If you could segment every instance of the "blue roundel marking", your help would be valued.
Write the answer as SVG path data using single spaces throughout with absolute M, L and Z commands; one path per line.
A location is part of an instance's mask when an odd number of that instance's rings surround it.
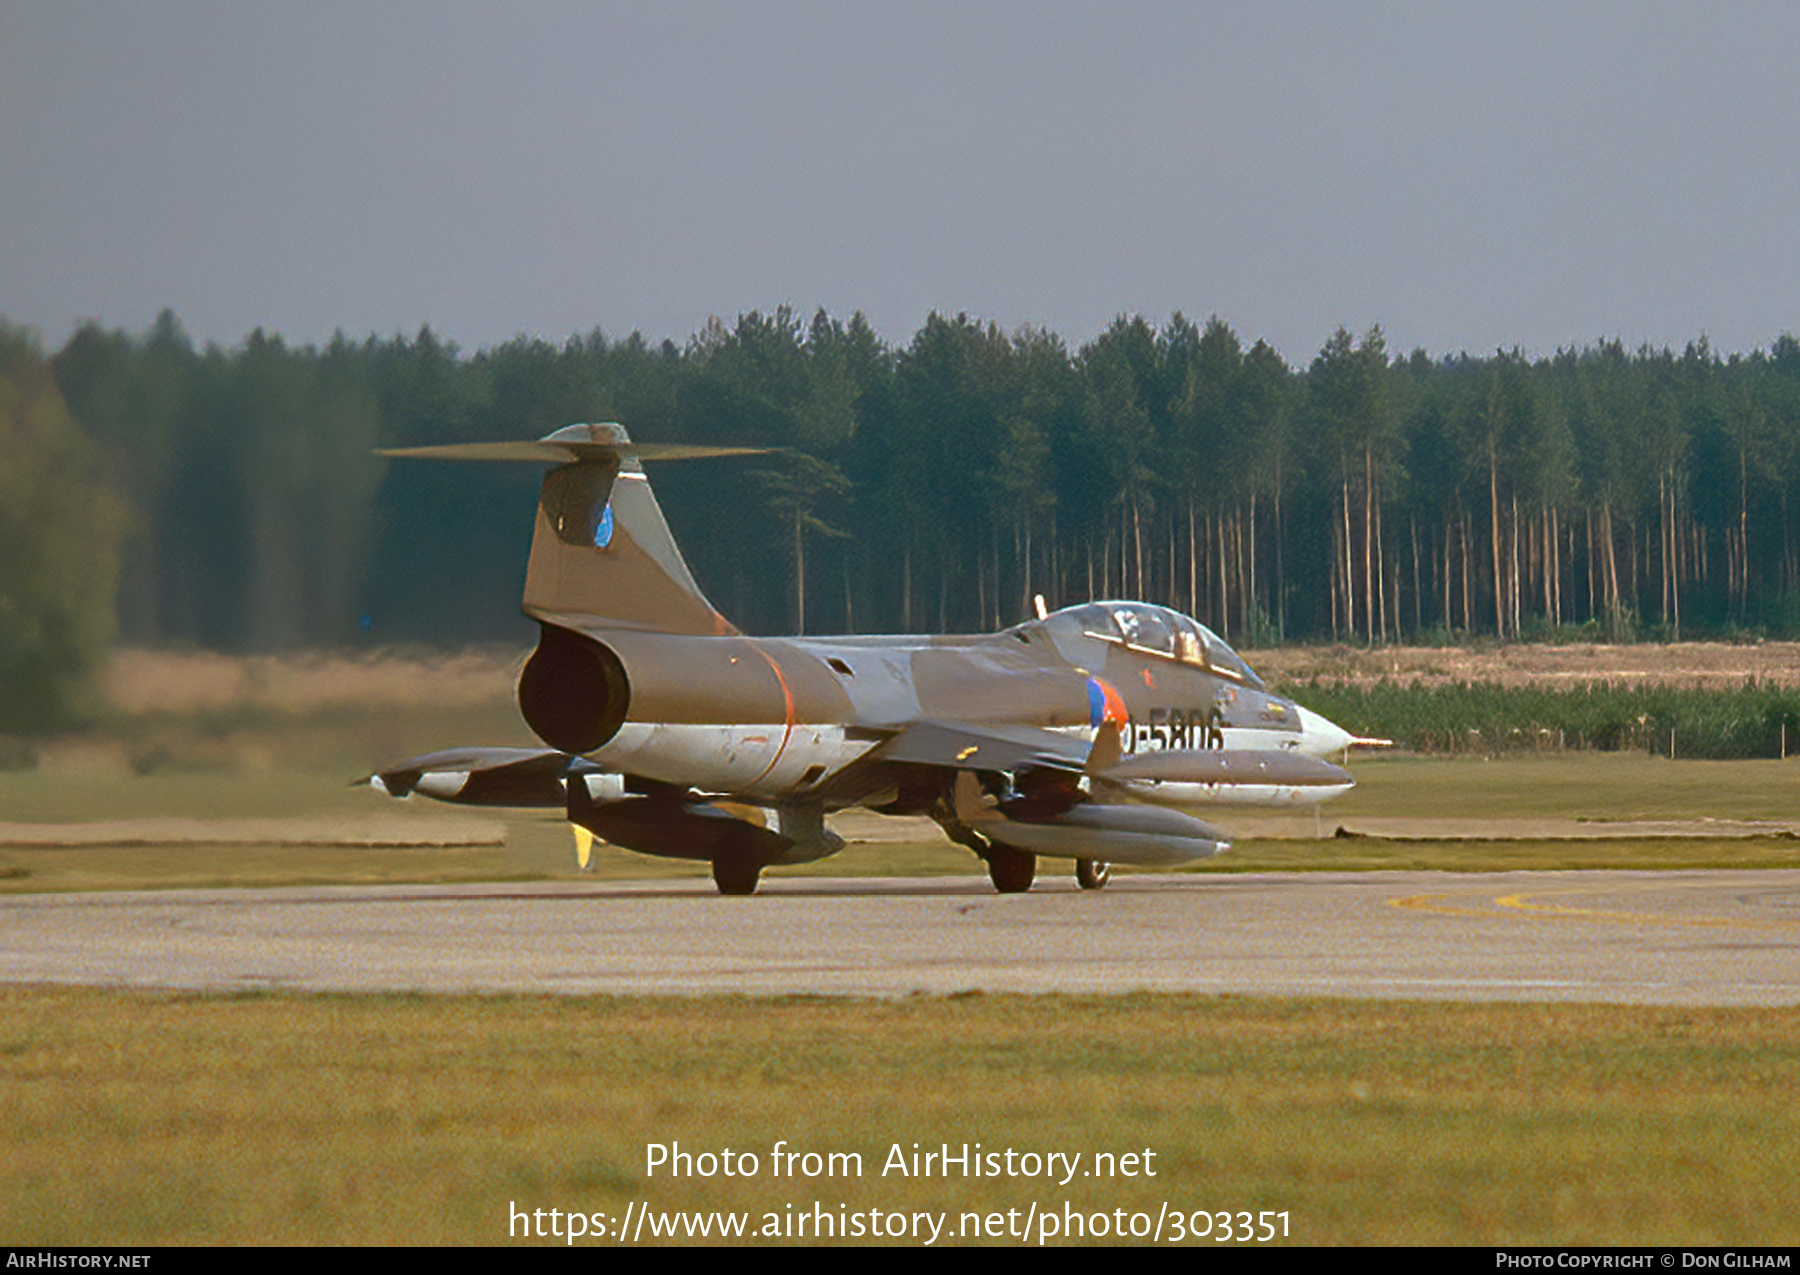
M 609 501 L 603 510 L 594 530 L 594 546 L 603 550 L 608 547 L 613 534 L 614 526 L 614 515 Z
M 1105 705 L 1104 700 L 1104 694 L 1097 679 L 1089 678 L 1087 685 L 1087 690 L 1090 713 L 1090 727 L 1097 729 L 1103 722 Z

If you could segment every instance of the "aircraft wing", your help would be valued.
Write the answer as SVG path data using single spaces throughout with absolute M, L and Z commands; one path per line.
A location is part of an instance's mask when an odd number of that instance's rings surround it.
M 1124 755 L 1119 727 L 1111 721 L 1102 725 L 1091 744 L 1078 737 L 1030 726 L 979 726 L 925 720 L 907 725 L 867 754 L 867 761 L 917 764 L 971 772 L 995 772 L 1013 775 L 1020 791 L 1036 796 L 1036 805 L 1062 809 L 1084 800 L 1076 784 L 1084 774 L 1092 782 L 1092 799 L 1111 802 L 1123 798 L 1175 806 L 1284 805 L 1320 800 L 1348 789 L 1353 781 L 1347 771 L 1321 759 L 1279 750 L 1216 749 L 1176 750 Z
M 590 763 L 554 749 L 478 748 L 453 749 L 420 756 L 360 780 L 393 797 L 407 797 L 414 792 L 459 804 L 563 807 L 567 801 L 561 780 L 572 772 L 594 768 Z
M 1081 772 L 1091 750 L 1088 742 L 1048 730 L 1026 726 L 975 726 L 922 719 L 905 726 L 870 752 L 867 759 L 979 771 L 1012 772 L 1032 766 Z

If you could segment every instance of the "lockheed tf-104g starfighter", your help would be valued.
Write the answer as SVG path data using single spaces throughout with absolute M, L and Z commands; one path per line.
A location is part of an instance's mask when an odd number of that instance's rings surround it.
M 1138 602 L 1092 602 L 1037 616 L 994 635 L 751 638 L 709 604 L 679 552 L 639 463 L 749 450 L 633 443 L 618 424 L 572 425 L 535 441 L 405 449 L 385 455 L 546 463 L 522 607 L 541 634 L 517 681 L 518 707 L 545 749 L 462 748 L 414 758 L 370 778 L 382 792 L 480 805 L 553 807 L 603 841 L 650 855 L 708 861 L 720 892 L 752 894 L 764 867 L 815 861 L 844 847 L 826 816 L 849 807 L 930 818 L 982 860 L 998 892 L 1029 890 L 1040 856 L 1073 859 L 1081 886 L 1103 886 L 1111 863 L 1169 865 L 1219 854 L 1229 842 L 1192 809 L 1313 804 L 1349 789 L 1352 776 L 1323 758 L 1355 742 L 1345 730 L 1272 691 L 1208 628 L 1170 609 Z

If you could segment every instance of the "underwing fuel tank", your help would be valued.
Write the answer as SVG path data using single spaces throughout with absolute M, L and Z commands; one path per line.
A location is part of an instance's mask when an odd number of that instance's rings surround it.
M 779 831 L 767 827 L 756 809 L 715 804 L 690 793 L 662 790 L 646 793 L 625 793 L 617 776 L 602 774 L 573 775 L 567 785 L 567 818 L 607 842 L 658 857 L 717 862 L 734 858 L 760 866 L 810 862 L 843 849 L 844 841 L 824 826 L 821 808 L 815 805 L 778 807 Z
M 1173 810 L 1140 805 L 1091 802 L 1045 804 L 1027 797 L 998 801 L 983 791 L 975 775 L 958 775 L 952 792 L 957 823 L 997 843 L 1036 854 L 1145 866 L 1164 866 L 1215 856 L 1230 848 L 1222 831 L 1193 816 Z
M 607 842 L 658 857 L 713 861 L 735 857 L 758 863 L 774 860 L 784 848 L 786 840 L 762 825 L 738 817 L 686 793 L 664 792 L 625 795 L 613 776 L 592 776 L 603 794 L 598 801 L 586 775 L 567 783 L 566 818 Z
M 995 811 L 998 821 L 984 821 L 979 829 L 996 841 L 1039 854 L 1144 866 L 1164 866 L 1215 856 L 1229 849 L 1230 843 L 1221 831 L 1199 819 L 1173 810 L 1143 806 L 1082 803 L 1048 819 L 1011 818 L 1002 806 Z
M 635 795 L 589 804 L 579 811 L 572 799 L 569 819 L 609 843 L 657 857 L 707 861 L 740 854 L 760 863 L 779 862 L 789 842 L 778 834 L 704 802 L 659 795 Z M 572 784 L 571 795 L 580 791 L 581 785 Z
M 1139 801 L 1174 807 L 1228 805 L 1267 807 L 1315 804 L 1339 795 L 1355 786 L 1352 774 L 1333 763 L 1294 752 L 1243 750 L 1181 750 L 1133 755 L 1104 770 L 1097 778 Z

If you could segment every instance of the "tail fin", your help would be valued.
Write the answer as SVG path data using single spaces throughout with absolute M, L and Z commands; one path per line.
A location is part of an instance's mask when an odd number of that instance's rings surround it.
M 599 625 L 668 633 L 713 635 L 737 632 L 709 603 L 692 577 L 652 493 L 639 459 L 661 460 L 748 453 L 758 449 L 635 444 L 617 423 L 568 426 L 534 442 L 455 445 L 385 451 L 384 455 L 447 459 L 548 461 L 555 465 L 542 484 L 522 609 L 532 618 L 568 629 Z
M 583 620 L 601 620 L 608 626 L 685 634 L 714 634 L 736 632 L 701 593 L 674 541 L 641 466 L 631 457 L 601 454 L 558 466 L 545 477 L 538 509 L 522 607 L 534 619 L 577 629 Z

